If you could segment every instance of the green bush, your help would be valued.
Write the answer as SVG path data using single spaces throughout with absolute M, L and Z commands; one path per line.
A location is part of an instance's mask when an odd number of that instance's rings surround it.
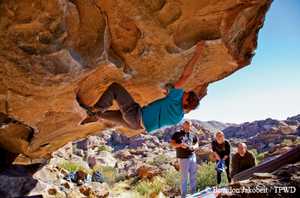
M 217 185 L 217 180 L 215 166 L 216 166 L 214 162 L 210 162 L 206 163 L 202 163 L 200 167 L 197 172 L 197 189 L 200 191 L 206 188 L 207 187 L 212 187 Z M 220 185 L 221 186 L 228 184 L 227 177 L 225 172 L 223 172 L 222 175 L 222 179 Z
M 139 183 L 135 186 L 134 190 L 140 194 L 144 197 L 152 197 L 153 195 L 157 195 L 164 190 L 166 186 L 166 182 L 164 178 L 157 176 L 158 177 L 154 177 L 153 180 L 146 180 Z
M 98 171 L 101 172 L 104 177 L 104 181 L 110 185 L 112 185 L 117 182 L 118 177 L 119 179 L 119 174 L 117 169 L 113 167 L 109 166 L 96 166 L 95 168 L 94 166 L 94 171 Z
M 171 161 L 170 157 L 167 156 L 163 154 L 161 154 L 156 156 L 155 156 L 152 161 L 148 162 L 150 165 L 159 166 L 167 163 Z
M 111 148 L 106 145 L 102 145 L 98 146 L 98 152 L 107 151 L 107 152 L 111 152 Z
M 73 162 L 65 161 L 63 162 L 57 166 L 68 171 L 69 172 L 75 172 L 79 170 L 83 171 L 87 173 L 91 172 L 90 171 L 79 164 Z
M 289 146 L 294 144 L 294 142 L 290 139 L 285 139 L 282 141 L 282 145 Z
M 140 194 L 145 197 L 148 197 L 153 194 L 159 194 L 157 193 L 162 192 L 168 187 L 177 192 L 180 192 L 180 183 L 181 177 L 180 172 L 176 171 L 177 170 L 173 170 L 171 171 L 167 171 L 162 174 L 162 176 L 156 177 L 151 181 L 149 180 L 143 181 L 139 183 L 135 186 L 134 190 Z M 217 180 L 216 176 L 215 163 L 213 162 L 209 162 L 207 163 L 202 163 L 200 167 L 198 168 L 197 173 L 197 190 L 200 191 L 206 188 L 207 187 L 212 187 L 217 185 Z M 222 173 L 222 178 L 220 186 L 224 186 L 224 185 L 228 184 L 226 173 Z
M 176 191 L 180 191 L 181 177 L 180 172 L 179 172 L 175 170 L 171 170 L 167 171 L 163 174 L 166 181 L 166 184 L 174 190 Z
M 252 152 L 254 155 L 256 159 L 256 163 L 258 164 L 265 158 L 266 152 L 258 153 L 256 149 L 251 149 L 250 152 Z

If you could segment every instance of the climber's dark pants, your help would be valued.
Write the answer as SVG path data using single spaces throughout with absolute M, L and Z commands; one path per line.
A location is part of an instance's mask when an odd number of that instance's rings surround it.
M 226 169 L 225 167 L 225 169 L 227 177 L 229 184 L 231 181 L 230 172 L 229 171 L 230 159 L 226 159 L 225 162 Z M 223 174 L 217 171 L 217 183 L 220 184 L 221 182 L 221 174 Z M 218 162 L 219 161 L 215 162 L 218 163 Z
M 124 87 L 117 83 L 112 83 L 104 92 L 103 94 L 94 106 L 102 112 L 97 115 L 104 119 L 107 119 L 112 121 L 117 122 L 129 128 L 134 129 L 142 129 L 141 124 L 141 108 L 139 104 L 135 102 L 131 95 L 130 95 Z M 107 111 L 113 104 L 114 99 L 116 101 L 119 107 L 119 110 L 111 110 Z

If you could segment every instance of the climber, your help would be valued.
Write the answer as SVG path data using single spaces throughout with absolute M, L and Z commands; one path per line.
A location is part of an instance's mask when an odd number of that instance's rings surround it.
M 223 171 L 226 171 L 227 178 L 228 182 L 231 182 L 230 172 L 229 170 L 231 145 L 230 145 L 229 141 L 224 138 L 224 133 L 221 131 L 217 131 L 215 135 L 215 140 L 213 140 L 211 144 L 213 153 L 216 160 L 216 165 L 217 179 L 217 183 L 220 184 L 221 182 L 221 175 Z
M 205 42 L 201 41 L 197 45 L 192 59 L 185 65 L 184 70 L 179 80 L 172 85 L 167 87 L 164 92 L 166 96 L 153 102 L 146 106 L 142 107 L 137 103 L 134 100 L 124 87 L 117 83 L 112 83 L 104 92 L 100 98 L 93 107 L 88 107 L 81 104 L 87 111 L 88 117 L 80 124 L 84 124 L 104 119 L 116 122 L 128 128 L 136 130 L 145 130 L 150 132 L 167 125 L 173 125 L 179 123 L 182 119 L 185 113 L 187 113 L 197 107 L 200 99 L 206 95 L 206 89 L 207 85 L 202 86 L 197 95 L 195 91 L 188 91 L 186 92 L 182 89 L 184 85 L 193 72 L 193 68 L 200 57 L 205 46 Z M 113 100 L 115 100 L 119 106 L 119 110 L 107 110 L 113 105 Z
M 251 151 L 248 151 L 247 146 L 245 143 L 239 143 L 237 148 L 237 152 L 232 156 L 232 162 L 231 166 L 232 168 L 231 173 L 231 177 L 243 171 L 251 168 L 255 166 L 256 164 L 256 159 L 254 155 Z
M 178 159 L 180 168 L 181 178 L 181 197 L 186 197 L 187 191 L 188 179 L 189 181 L 190 189 L 190 193 L 192 194 L 196 192 L 196 182 L 197 168 L 197 164 L 195 150 L 199 147 L 198 143 L 198 139 L 196 135 L 192 133 L 191 134 L 191 129 L 192 125 L 191 121 L 185 121 L 182 125 L 182 130 L 173 134 L 170 143 L 171 146 L 176 149 L 176 156 Z

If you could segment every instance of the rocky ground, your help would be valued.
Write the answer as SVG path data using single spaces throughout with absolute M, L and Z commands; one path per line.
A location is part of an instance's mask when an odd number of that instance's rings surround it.
M 159 196 L 175 196 L 179 194 L 179 187 L 177 183 L 179 178 L 178 172 L 178 166 L 174 150 L 170 148 L 167 140 L 171 134 L 159 132 L 155 135 L 142 135 L 132 138 L 128 138 L 115 131 L 108 130 L 97 136 L 92 136 L 66 145 L 54 153 L 52 158 L 49 163 L 32 176 L 41 183 L 31 191 L 30 195 L 43 194 L 45 197 L 55 195 L 55 196 L 68 197 L 72 196 L 77 197 L 83 196 L 82 193 L 91 197 L 142 197 L 149 196 L 137 189 L 144 187 L 139 185 L 145 181 L 151 181 L 166 174 L 177 174 L 176 182 L 171 181 L 171 186 L 164 185 L 163 193 Z M 82 181 L 69 182 L 64 179 L 73 169 L 75 173 L 82 170 L 90 176 L 97 170 L 104 176 L 104 182 L 90 182 L 85 179 Z M 199 160 L 208 160 L 209 148 L 205 146 L 199 152 Z M 199 137 L 207 137 L 207 133 L 195 128 Z M 160 192 L 154 192 L 151 196 L 157 197 Z M 176 128 L 171 131 L 175 132 Z
M 52 158 L 47 163 L 40 167 L 20 167 L 9 170 L 0 175 L 1 182 L 0 189 L 7 189 L 1 194 L 5 197 L 17 197 L 26 193 L 30 196 L 57 197 L 127 197 L 173 197 L 179 195 L 179 177 L 178 166 L 174 151 L 168 144 L 173 133 L 179 129 L 180 125 L 158 131 L 153 135 L 142 135 L 131 138 L 122 135 L 114 130 L 107 130 L 97 135 L 69 143 L 52 154 Z M 215 126 L 225 127 L 224 132 L 234 147 L 238 141 L 245 140 L 251 149 L 255 148 L 257 157 L 261 161 L 277 156 L 287 151 L 299 143 L 299 115 L 289 118 L 285 121 L 279 121 L 270 119 L 237 125 L 212 122 L 203 125 L 203 122 L 193 120 L 193 131 L 198 135 L 200 142 L 200 148 L 197 153 L 199 168 L 210 159 L 210 144 L 214 131 L 219 130 Z M 273 185 L 284 186 L 288 184 L 299 187 L 299 164 L 294 164 L 272 174 L 258 174 L 252 179 L 233 184 L 226 189 L 253 187 L 253 185 L 259 184 L 269 187 Z M 261 134 L 267 137 L 268 133 L 276 134 L 277 139 L 282 139 L 277 145 L 272 145 L 274 139 L 267 138 L 262 142 Z M 206 173 L 204 181 L 210 186 L 214 184 L 208 182 L 215 177 Z M 226 196 L 239 197 L 239 193 L 222 193 Z M 213 164 L 211 168 L 204 171 L 214 173 Z M 255 147 L 264 143 L 265 147 Z M 270 191 L 268 197 L 275 193 Z M 203 185 L 198 187 L 203 190 Z M 294 137 L 287 140 L 286 137 Z M 250 143 L 257 141 L 254 145 Z
M 228 189 L 231 189 L 231 192 L 225 193 L 221 196 L 226 198 L 228 197 L 237 198 L 244 197 L 248 198 L 261 197 L 270 197 L 275 198 L 279 197 L 294 198 L 299 195 L 300 185 L 300 162 L 295 164 L 290 164 L 279 169 L 271 174 L 264 173 L 256 174 L 250 179 L 239 182 L 234 183 L 228 186 Z
M 114 131 L 107 131 L 98 136 L 91 136 L 85 139 L 75 142 L 69 143 L 54 153 L 52 159 L 43 167 L 33 174 L 33 181 L 36 181 L 34 185 L 26 187 L 31 188 L 28 196 L 41 195 L 44 197 L 107 197 L 144 197 L 135 190 L 135 186 L 142 181 L 149 180 L 166 172 L 175 171 L 177 167 L 176 163 L 175 152 L 169 148 L 168 143 L 160 141 L 156 136 L 144 135 L 130 139 Z M 94 181 L 90 179 L 96 171 L 100 171 L 102 176 L 104 180 Z M 66 178 L 71 173 L 75 173 L 77 178 L 69 182 Z M 12 192 L 8 192 L 13 196 L 17 195 L 13 189 Z M 170 188 L 164 191 L 176 192 Z

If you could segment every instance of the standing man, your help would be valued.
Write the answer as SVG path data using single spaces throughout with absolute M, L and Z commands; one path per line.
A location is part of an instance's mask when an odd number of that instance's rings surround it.
M 234 175 L 238 174 L 238 173 L 253 167 L 256 165 L 256 161 L 255 157 L 252 153 L 247 150 L 247 145 L 244 143 L 239 143 L 238 145 L 237 152 L 233 155 L 232 160 L 232 166 L 231 164 L 232 169 L 231 173 L 231 177 L 234 177 Z
M 196 192 L 196 183 L 197 165 L 195 151 L 196 148 L 198 148 L 198 140 L 196 136 L 194 134 L 190 133 L 191 131 L 191 122 L 189 121 L 185 121 L 182 126 L 182 130 L 180 132 L 176 132 L 172 137 L 170 143 L 172 147 L 176 149 L 176 156 L 179 160 L 180 169 L 181 175 L 181 196 L 182 198 L 186 197 L 187 191 L 187 187 L 188 177 L 189 179 L 190 189 L 190 193 L 192 194 Z
M 231 182 L 230 171 L 229 173 L 230 155 L 231 146 L 229 142 L 230 141 L 225 140 L 224 135 L 222 131 L 218 131 L 215 135 L 215 140 L 212 141 L 212 149 L 214 156 L 216 160 L 217 165 L 219 168 L 220 163 L 222 163 L 225 165 L 225 169 L 227 176 L 228 182 Z M 218 167 L 217 170 L 217 183 L 220 184 L 221 182 L 221 177 L 222 171 L 220 171 Z

